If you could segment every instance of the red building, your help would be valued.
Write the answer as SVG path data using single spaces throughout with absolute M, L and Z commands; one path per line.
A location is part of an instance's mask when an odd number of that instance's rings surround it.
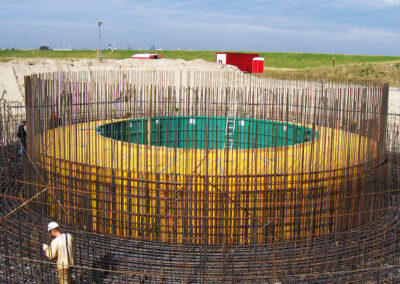
M 252 73 L 263 73 L 264 71 L 264 58 L 262 57 L 254 57 L 252 61 Z
M 161 59 L 162 57 L 162 56 L 158 54 L 153 54 L 145 53 L 143 54 L 138 54 L 132 55 L 132 57 L 130 58 L 137 59 Z
M 240 70 L 244 72 L 255 73 L 264 73 L 264 59 L 257 54 L 240 53 L 220 52 L 216 52 L 216 62 L 222 64 L 227 64 L 237 66 Z

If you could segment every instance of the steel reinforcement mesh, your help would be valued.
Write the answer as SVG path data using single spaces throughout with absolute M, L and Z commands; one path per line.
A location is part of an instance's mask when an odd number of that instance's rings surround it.
M 170 71 L 150 73 L 131 71 L 121 72 L 43 74 L 26 78 L 26 116 L 28 123 L 28 148 L 22 160 L 17 155 L 19 146 L 15 141 L 15 131 L 24 114 L 15 116 L 12 105 L 2 105 L 1 192 L 0 280 L 8 282 L 52 283 L 57 279 L 56 265 L 43 255 L 41 244 L 49 241 L 45 225 L 55 219 L 73 236 L 76 262 L 72 277 L 79 283 L 227 282 L 338 283 L 398 282 L 398 192 L 399 160 L 397 115 L 387 115 L 388 86 L 348 84 L 333 82 L 262 79 L 229 73 L 190 72 L 182 74 Z M 200 116 L 225 117 L 225 123 L 215 128 L 209 127 L 203 138 L 188 134 L 192 125 L 186 124 L 186 130 L 173 131 L 171 147 L 133 143 L 118 141 L 96 134 L 98 126 L 113 122 L 176 116 Z M 235 118 L 262 119 L 286 125 L 286 130 L 266 132 L 263 142 L 284 137 L 287 144 L 280 147 L 236 149 L 229 147 L 230 121 L 234 121 L 233 134 L 240 137 L 242 122 Z M 288 129 L 290 125 L 308 128 L 319 134 L 300 144 L 290 145 Z M 147 141 L 153 141 L 158 134 L 155 125 L 142 123 L 148 130 L 140 132 L 139 123 L 117 135 L 146 136 Z M 220 149 L 191 147 L 197 144 L 211 145 L 212 137 L 225 140 Z M 247 127 L 247 137 L 236 141 L 257 141 L 258 128 Z M 177 147 L 179 134 L 186 140 L 183 149 Z

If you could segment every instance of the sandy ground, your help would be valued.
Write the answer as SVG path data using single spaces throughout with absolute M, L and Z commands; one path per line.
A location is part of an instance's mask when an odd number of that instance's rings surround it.
M 114 60 L 107 60 L 100 62 L 95 59 L 89 59 L 77 60 L 71 59 L 67 60 L 63 59 L 38 59 L 33 58 L 29 59 L 19 59 L 8 62 L 0 62 L 0 95 L 4 94 L 4 99 L 8 102 L 24 102 L 24 76 L 34 73 L 62 71 L 99 70 L 126 69 L 133 68 L 147 70 L 215 70 L 228 69 L 234 71 L 238 71 L 237 67 L 226 65 L 222 65 L 198 59 L 190 61 L 166 59 L 156 60 L 136 60 L 132 59 Z M 400 89 L 390 88 L 389 101 L 389 113 L 400 113 Z
M 24 99 L 24 76 L 35 73 L 62 71 L 79 71 L 84 70 L 89 71 L 102 70 L 125 69 L 154 70 L 217 70 L 226 69 L 234 71 L 238 71 L 237 67 L 217 64 L 198 59 L 190 61 L 165 59 L 157 60 L 136 60 L 132 59 L 114 60 L 105 60 L 101 62 L 95 59 L 89 59 L 77 60 L 71 59 L 67 60 L 61 59 L 36 59 L 19 59 L 0 63 L 0 95 L 5 91 L 4 99 L 10 102 L 22 102 Z
M 390 88 L 389 91 L 389 105 L 388 109 L 389 113 L 393 113 L 400 114 L 400 89 L 394 88 Z

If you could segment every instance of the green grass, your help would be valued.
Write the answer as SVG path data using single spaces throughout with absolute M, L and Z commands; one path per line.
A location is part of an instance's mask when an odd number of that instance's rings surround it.
M 283 68 L 288 68 L 299 69 L 321 67 L 331 67 L 333 64 L 333 57 L 335 61 L 335 66 L 352 64 L 363 63 L 371 63 L 378 62 L 393 61 L 400 60 L 400 56 L 381 56 L 359 55 L 324 54 L 300 53 L 270 53 L 260 52 L 260 56 L 264 57 L 266 67 Z
M 54 51 L 50 50 L 46 51 L 36 50 L 0 50 L 0 58 L 4 59 L 25 58 L 96 58 L 96 52 L 91 50 L 83 50 L 61 51 Z
M 325 54 L 299 53 L 263 52 L 258 53 L 265 58 L 265 67 L 299 69 L 321 67 L 328 67 L 332 66 L 332 60 L 334 56 L 336 66 L 361 63 L 370 63 L 400 60 L 400 56 L 377 56 L 355 55 Z M 93 50 L 52 51 L 54 50 L 45 51 L 35 50 L 0 50 L 0 61 L 7 61 L 16 58 L 95 58 L 97 53 Z M 190 60 L 201 59 L 212 62 L 215 61 L 215 51 L 190 51 L 167 50 L 163 51 L 154 51 L 160 54 L 165 58 Z M 105 59 L 120 59 L 129 58 L 136 53 L 155 52 L 147 50 L 134 50 L 130 51 L 126 50 L 120 50 L 113 52 L 106 50 L 102 52 Z
M 73 50 L 69 51 L 39 50 L 0 50 L 0 61 L 8 61 L 17 58 L 61 58 L 65 59 L 69 58 L 73 59 L 90 58 L 96 58 L 96 51 L 92 50 Z M 201 59 L 212 62 L 215 62 L 215 51 L 161 51 L 139 50 L 119 50 L 112 52 L 106 50 L 102 52 L 105 59 L 121 59 L 130 58 L 133 54 L 140 53 L 156 53 L 161 54 L 163 58 L 180 59 L 188 60 Z

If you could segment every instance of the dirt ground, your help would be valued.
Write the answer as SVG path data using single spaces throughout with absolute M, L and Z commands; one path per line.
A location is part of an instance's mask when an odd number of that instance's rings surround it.
M 3 98 L 9 102 L 22 102 L 24 99 L 24 76 L 34 73 L 65 71 L 80 71 L 84 70 L 88 71 L 105 70 L 139 69 L 142 70 L 217 70 L 226 69 L 234 71 L 238 70 L 236 67 L 217 64 L 201 60 L 194 60 L 190 61 L 166 59 L 156 60 L 139 60 L 135 59 L 111 60 L 105 60 L 102 62 L 96 59 L 85 59 L 81 60 L 67 59 L 53 59 L 33 58 L 29 59 L 18 59 L 7 62 L 0 62 L 0 95 L 6 91 Z

